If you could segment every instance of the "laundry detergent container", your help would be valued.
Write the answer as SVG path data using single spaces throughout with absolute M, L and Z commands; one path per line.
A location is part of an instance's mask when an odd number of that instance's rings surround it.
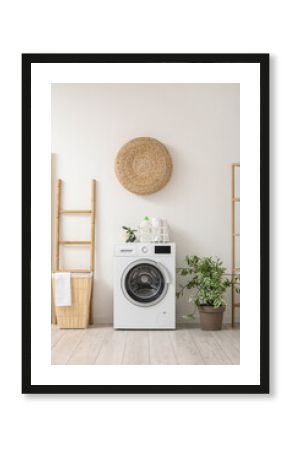
M 57 324 L 59 328 L 87 328 L 89 324 L 90 310 L 90 302 L 91 300 L 93 273 L 85 274 L 74 273 L 76 274 L 71 274 L 71 306 L 55 306 L 56 290 L 56 283 L 55 274 L 52 274 L 52 285 L 53 299 L 57 320 Z

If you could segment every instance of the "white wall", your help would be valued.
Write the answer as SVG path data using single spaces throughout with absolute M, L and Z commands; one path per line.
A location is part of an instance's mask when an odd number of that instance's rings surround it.
M 171 231 L 171 239 L 177 243 L 177 261 L 179 266 L 187 253 L 205 256 L 215 255 L 222 259 L 229 270 L 231 266 L 230 227 L 230 164 L 239 160 L 239 84 L 53 84 L 52 89 L 52 114 L 53 196 L 57 177 L 64 181 L 63 208 L 90 208 L 90 179 L 95 178 L 97 182 L 96 234 L 96 258 L 94 296 L 94 313 L 96 322 L 112 323 L 112 263 L 113 245 L 120 240 L 121 225 L 137 226 L 145 215 L 167 217 Z M 146 196 L 138 196 L 127 191 L 119 183 L 114 172 L 114 159 L 120 147 L 129 140 L 139 136 L 150 136 L 156 138 L 167 146 L 173 161 L 173 175 L 168 184 L 159 192 Z M 63 239 L 89 239 L 89 217 L 65 217 Z M 89 266 L 89 250 L 75 248 L 65 250 L 62 256 L 66 267 Z M 184 299 L 177 302 L 177 317 L 189 311 L 189 303 Z M 230 306 L 225 319 L 230 320 Z

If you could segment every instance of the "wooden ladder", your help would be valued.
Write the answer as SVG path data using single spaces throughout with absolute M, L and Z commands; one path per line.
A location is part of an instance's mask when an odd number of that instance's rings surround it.
M 56 228 L 55 251 L 55 272 L 85 273 L 94 273 L 95 227 L 96 192 L 96 180 L 91 180 L 91 209 L 85 210 L 66 210 L 62 209 L 62 180 L 58 179 L 57 183 L 56 198 Z M 84 215 L 82 214 L 90 215 L 90 241 L 64 240 L 60 240 L 60 221 L 63 214 Z M 60 269 L 60 245 L 86 245 L 90 246 L 90 265 L 89 269 L 79 268 L 81 269 Z M 90 324 L 93 320 L 93 281 L 92 283 L 90 310 Z
M 236 233 L 236 219 L 235 215 L 236 211 L 236 204 L 240 202 L 240 198 L 236 196 L 236 183 L 235 185 L 236 177 L 236 170 L 240 170 L 240 163 L 233 163 L 231 167 L 231 238 L 232 260 L 232 282 L 235 276 L 240 273 L 240 268 L 236 266 L 236 239 L 240 237 L 240 233 Z M 231 288 L 232 308 L 232 328 L 235 324 L 235 316 L 236 308 L 240 308 L 240 303 L 237 302 L 236 293 L 236 285 L 232 284 Z

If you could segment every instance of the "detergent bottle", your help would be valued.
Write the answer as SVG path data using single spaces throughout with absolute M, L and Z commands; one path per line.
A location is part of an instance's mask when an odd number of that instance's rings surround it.
M 140 233 L 139 238 L 140 236 L 140 242 L 150 242 L 151 240 L 152 229 L 150 220 L 148 216 L 145 216 L 139 227 Z

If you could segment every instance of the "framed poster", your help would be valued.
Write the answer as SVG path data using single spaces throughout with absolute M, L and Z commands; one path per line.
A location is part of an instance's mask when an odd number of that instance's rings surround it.
M 269 54 L 22 54 L 22 143 L 23 147 L 22 180 L 22 268 L 23 274 L 22 321 L 22 392 L 28 393 L 269 393 Z

